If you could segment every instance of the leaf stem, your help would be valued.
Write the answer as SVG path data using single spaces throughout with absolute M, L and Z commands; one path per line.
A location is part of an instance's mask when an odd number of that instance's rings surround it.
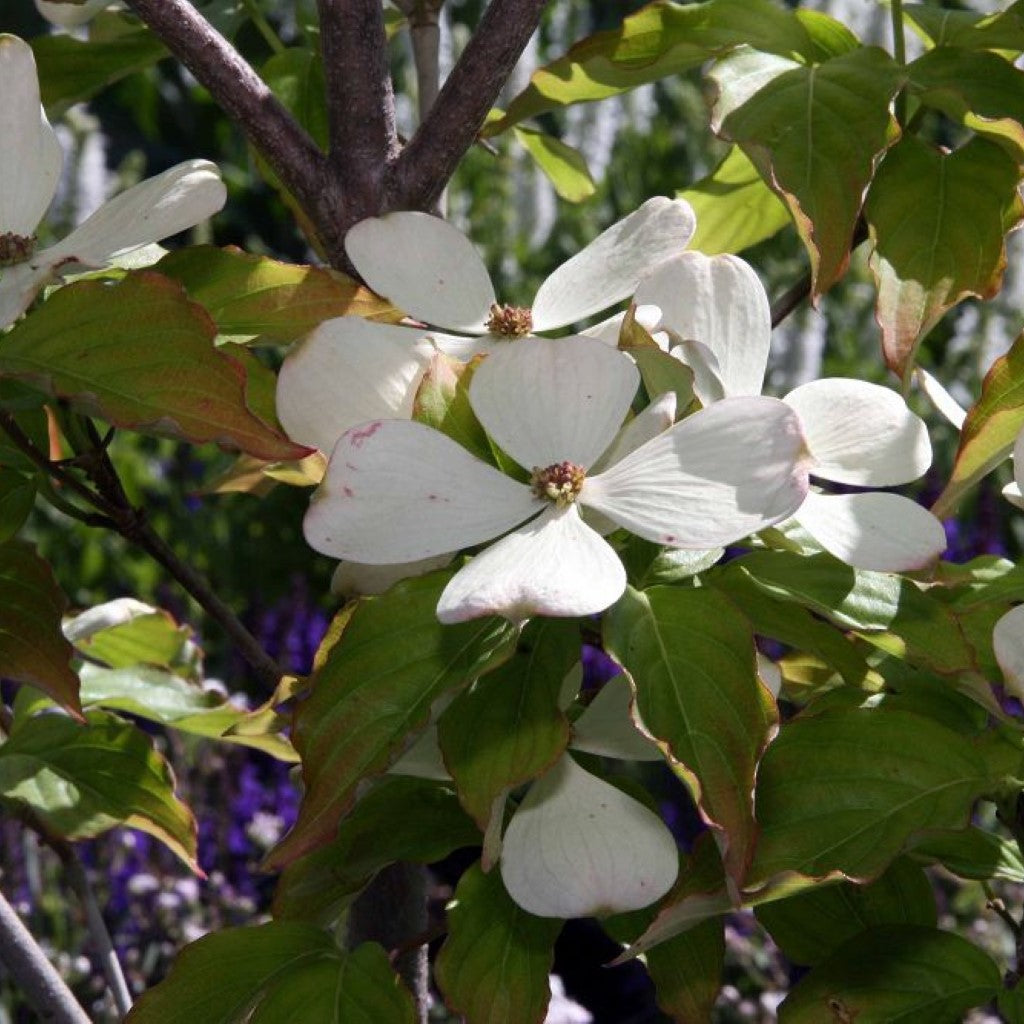
M 278 54 L 283 52 L 286 48 L 278 35 L 266 19 L 256 0 L 242 0 L 249 15 L 250 19 L 273 53 Z

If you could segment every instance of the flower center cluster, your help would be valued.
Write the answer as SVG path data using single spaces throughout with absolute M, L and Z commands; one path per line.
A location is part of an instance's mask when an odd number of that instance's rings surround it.
M 549 500 L 562 507 L 575 502 L 582 488 L 585 477 L 585 471 L 582 467 L 568 461 L 563 461 L 544 468 L 533 467 L 530 483 L 532 491 L 536 497 Z
M 9 232 L 2 232 L 0 236 L 0 267 L 17 265 L 26 261 L 32 256 L 35 248 L 36 236 L 22 236 Z
M 486 323 L 487 330 L 493 334 L 511 338 L 521 337 L 529 334 L 532 329 L 532 313 L 529 308 L 506 305 L 500 305 L 495 303 L 490 306 L 490 315 Z

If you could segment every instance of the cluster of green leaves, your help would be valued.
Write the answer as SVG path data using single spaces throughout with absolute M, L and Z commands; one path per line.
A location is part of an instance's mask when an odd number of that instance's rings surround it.
M 0 444 L 0 671 L 21 686 L 0 749 L 0 803 L 54 835 L 77 840 L 121 824 L 149 830 L 195 868 L 195 825 L 163 759 L 125 713 L 301 762 L 305 793 L 298 824 L 266 861 L 282 871 L 271 924 L 215 934 L 186 949 L 169 979 L 139 1002 L 132 1020 L 279 1020 L 298 1015 L 404 1023 L 416 1012 L 379 946 L 343 950 L 331 932 L 368 881 L 393 861 L 433 862 L 464 846 L 487 851 L 458 884 L 435 977 L 449 1005 L 468 1020 L 522 1024 L 543 1019 L 559 920 L 532 917 L 509 899 L 490 856 L 503 809 L 567 750 L 583 699 L 564 707 L 563 684 L 593 623 L 533 622 L 521 634 L 500 620 L 441 627 L 433 611 L 451 570 L 407 582 L 341 612 L 307 681 L 286 681 L 264 708 L 248 715 L 206 692 L 187 631 L 151 607 L 61 622 L 67 605 L 47 563 L 20 534 L 38 495 L 78 513 L 74 494 L 60 493 L 28 452 L 71 456 L 88 476 L 88 453 L 52 436 L 87 417 L 136 433 L 228 446 L 242 454 L 221 485 L 258 491 L 271 479 L 310 484 L 318 471 L 273 419 L 273 373 L 250 352 L 254 344 L 288 345 L 328 317 L 349 313 L 392 319 L 397 312 L 334 272 L 216 248 L 186 248 L 144 271 L 108 272 L 58 289 L 0 340 L 0 412 L 28 444 Z M 723 913 L 750 908 L 790 959 L 811 969 L 782 1005 L 782 1021 L 959 1019 L 968 1008 L 996 1000 L 1008 1020 L 1024 1019 L 1018 989 L 1001 987 L 1005 967 L 962 937 L 940 929 L 926 867 L 938 864 L 962 879 L 1023 881 L 1017 813 L 1024 729 L 996 700 L 992 624 L 1024 596 L 1024 573 L 1003 559 L 942 566 L 926 581 L 852 569 L 825 554 L 804 555 L 777 533 L 723 565 L 686 564 L 640 542 L 621 542 L 632 586 L 600 624 L 602 643 L 629 675 L 636 726 L 658 743 L 711 829 L 681 861 L 679 881 L 655 909 L 604 922 L 630 956 L 643 954 L 664 1011 L 680 1022 L 710 1018 L 724 959 Z M 925 54 L 904 66 L 825 15 L 759 0 L 655 1 L 614 28 L 585 39 L 544 69 L 483 130 L 491 139 L 510 130 L 567 199 L 586 198 L 589 178 L 573 151 L 528 119 L 704 67 L 716 91 L 711 125 L 730 149 L 709 177 L 682 191 L 699 212 L 698 248 L 738 252 L 794 223 L 808 252 L 816 296 L 840 279 L 855 244 L 870 236 L 887 363 L 907 377 L 922 337 L 962 297 L 992 295 L 1002 279 L 1006 233 L 1020 217 L 1017 189 L 1024 146 L 1024 78 L 1011 62 L 1024 51 L 1024 5 L 990 18 L 914 5 L 903 16 L 925 41 Z M 41 36 L 35 43 L 47 107 L 54 113 L 166 55 L 137 22 L 105 15 L 88 40 Z M 970 417 L 940 509 L 949 509 L 1007 454 L 1024 422 L 1024 337 L 992 368 Z M 315 139 L 326 138 L 321 66 L 308 47 L 277 52 L 261 70 Z M 492 453 L 466 402 L 466 379 L 435 372 L 423 383 L 415 415 L 491 459 Z M 386 774 L 432 723 L 448 778 Z M 780 643 L 785 716 L 757 676 L 757 639 Z M 678 364 L 636 351 L 649 390 L 690 394 Z M 997 808 L 1008 832 L 968 826 L 979 800 Z

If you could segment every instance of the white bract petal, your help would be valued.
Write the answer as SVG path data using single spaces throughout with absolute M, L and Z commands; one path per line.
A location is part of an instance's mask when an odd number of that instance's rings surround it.
M 226 190 L 215 164 L 205 160 L 191 160 L 179 164 L 120 193 L 106 203 L 61 242 L 39 254 L 38 262 L 46 261 L 52 269 L 69 260 L 90 267 L 99 267 L 132 250 L 181 232 L 207 219 L 225 204 Z
M 641 280 L 663 260 L 683 250 L 695 231 L 695 218 L 691 207 L 685 201 L 656 197 L 644 203 L 640 208 L 610 227 L 548 277 L 538 291 L 533 306 L 533 326 L 536 331 L 550 330 L 571 324 L 607 308 L 631 295 Z
M 799 416 L 812 458 L 811 474 L 831 481 L 861 486 L 891 486 L 917 479 L 929 468 L 932 452 L 926 426 L 897 393 L 875 384 L 853 379 L 833 378 L 810 382 L 789 393 L 784 400 Z
M 512 899 L 527 912 L 543 917 L 566 918 L 612 915 L 646 907 L 668 892 L 678 873 L 678 854 L 674 839 L 662 821 L 639 802 L 580 768 L 567 754 L 532 786 L 506 829 L 501 857 L 501 876 Z
M 760 395 L 770 346 L 771 316 L 767 294 L 753 269 L 739 257 L 728 255 L 709 257 L 699 252 L 685 252 L 666 261 L 640 284 L 633 301 L 658 305 L 663 314 L 658 328 L 670 330 L 681 340 L 698 342 L 705 348 L 685 350 L 679 355 L 695 370 L 695 392 L 705 406 L 724 396 Z M 699 366 L 700 357 L 707 350 L 715 356 L 715 366 Z M 721 388 L 708 389 L 706 379 L 708 371 L 717 376 Z
M 920 570 L 934 563 L 945 549 L 947 542 L 942 523 L 927 510 L 906 497 L 885 492 L 868 492 L 856 494 L 828 495 L 810 493 L 795 517 L 823 548 L 846 563 L 859 569 L 896 572 Z
M 370 564 L 388 565 L 424 559 L 492 539 L 519 524 L 545 506 L 525 487 L 474 457 L 445 435 L 415 421 L 377 420 L 346 431 L 334 448 L 324 481 L 315 494 L 304 521 L 305 538 L 314 549 L 337 558 Z
M 1024 428 L 1018 435 L 1015 443 L 1013 455 L 1014 469 L 1014 481 L 1017 487 L 1018 494 L 1024 491 Z
M 441 555 L 406 563 L 386 565 L 369 565 L 348 561 L 340 562 L 332 576 L 330 587 L 332 593 L 346 598 L 376 595 L 383 593 L 401 580 L 422 575 L 445 566 L 452 560 L 451 552 Z
M 80 4 L 58 3 L 51 0 L 35 0 L 36 8 L 43 17 L 53 24 L 67 28 L 75 27 L 84 24 L 92 18 L 100 11 L 112 5 L 112 0 L 88 0 Z
M 446 222 L 429 214 L 417 212 L 394 212 L 378 218 L 369 218 L 355 225 L 345 237 L 346 251 L 357 270 L 371 288 L 414 318 L 446 329 L 477 334 L 483 333 L 495 296 L 487 270 L 475 248 L 463 234 Z
M 552 506 L 539 517 L 522 526 L 476 556 L 456 574 L 442 593 L 437 610 L 441 623 L 456 623 L 487 615 L 501 615 L 515 623 L 537 615 L 569 617 L 594 614 L 607 608 L 621 596 L 626 586 L 626 573 L 616 553 L 599 535 L 581 520 L 577 507 L 573 504 L 560 508 Z
M 777 664 L 759 651 L 755 652 L 757 673 L 759 678 L 775 699 L 780 696 L 782 685 L 782 673 Z
M 1018 605 L 1003 615 L 996 623 L 993 633 L 993 646 L 996 659 L 1003 674 L 1007 690 L 1019 699 L 1024 700 L 1024 605 Z
M 940 382 L 932 374 L 917 365 L 914 369 L 914 377 L 922 391 L 928 398 L 939 412 L 958 430 L 962 429 L 967 413 Z
M 281 368 L 276 391 L 277 415 L 290 438 L 329 454 L 343 432 L 361 423 L 378 418 L 410 418 L 417 387 L 428 365 L 432 349 L 425 336 L 409 328 L 374 323 L 353 315 L 324 321 L 289 352 Z
M 727 398 L 685 419 L 600 474 L 585 479 L 578 501 L 599 511 L 630 531 L 658 544 L 687 548 L 712 548 L 732 542 L 790 516 L 801 504 L 807 492 L 807 474 L 804 462 L 804 442 L 797 417 L 782 402 L 768 397 Z
M 88 639 L 99 632 L 126 624 L 140 617 L 165 614 L 158 609 L 135 599 L 126 597 L 117 599 L 98 605 L 65 620 L 62 624 L 62 632 L 69 642 L 76 645 Z
M 573 725 L 573 738 L 570 745 L 574 749 L 604 757 L 634 761 L 660 761 L 665 758 L 655 743 L 640 732 L 632 718 L 633 693 L 625 676 L 620 674 L 607 681 L 590 704 Z
M 0 36 L 0 236 L 8 233 L 30 239 L 54 197 L 62 166 L 62 152 L 55 133 L 43 113 L 34 57 L 30 46 L 16 36 L 4 34 Z M 0 264 L 0 275 L 5 273 Z
M 629 421 L 619 432 L 612 444 L 593 467 L 594 474 L 598 473 L 604 467 L 614 464 L 650 440 L 672 427 L 675 420 L 677 401 L 675 392 L 665 392 L 657 397 L 643 410 Z
M 612 442 L 628 410 L 639 383 L 639 373 L 629 357 L 594 340 L 574 337 L 558 339 L 531 338 L 508 344 L 491 354 L 474 374 L 469 390 L 471 406 L 491 439 L 524 468 L 542 467 L 567 460 L 587 469 Z

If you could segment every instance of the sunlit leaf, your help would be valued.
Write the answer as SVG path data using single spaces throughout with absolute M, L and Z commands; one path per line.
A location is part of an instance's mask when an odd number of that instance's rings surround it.
M 903 7 L 904 19 L 928 42 L 935 46 L 954 46 L 975 49 L 1005 50 L 1015 54 L 1024 51 L 1024 5 L 1018 0 L 1005 10 L 989 15 L 974 11 L 953 9 L 927 4 L 908 4 Z
M 245 374 L 239 365 L 213 348 L 214 325 L 202 308 L 187 299 L 181 286 L 158 273 L 134 272 L 116 284 L 85 280 L 59 289 L 45 304 L 7 333 L 0 354 L 0 376 L 17 378 L 52 395 L 68 399 L 74 408 L 120 426 L 199 442 L 214 441 L 269 460 L 302 458 L 309 450 L 292 443 L 255 417 L 244 402 Z
M 933 512 L 942 518 L 950 515 L 968 490 L 1011 453 L 1016 436 L 1024 426 L 1024 333 L 1015 340 L 1007 354 L 995 360 L 984 379 L 980 400 L 971 408 L 964 424 L 953 470 L 949 482 L 933 507 Z
M 891 369 L 905 377 L 912 371 L 915 353 L 921 339 L 949 308 L 967 296 L 992 297 L 1001 286 L 1006 259 L 1004 235 L 1020 218 L 1023 207 L 1017 193 L 1018 175 L 1017 163 L 998 145 L 978 137 L 948 154 L 913 137 L 906 137 L 889 151 L 873 181 L 864 210 L 874 245 L 870 263 L 878 284 L 877 317 L 882 328 L 885 359 Z
M 788 209 L 763 180 L 757 169 L 739 146 L 733 146 L 713 172 L 677 195 L 690 203 L 696 215 L 697 229 L 688 248 L 710 255 L 721 253 L 738 253 L 777 233 L 791 221 Z
M 963 878 L 987 881 L 998 878 L 1017 883 L 1024 883 L 1024 857 L 1014 841 L 972 826 L 966 829 L 928 833 L 912 843 L 909 850 L 911 856 L 927 864 L 938 862 L 953 873 Z
M 94 660 L 116 669 L 145 663 L 166 668 L 176 664 L 191 633 L 188 627 L 178 624 L 169 613 L 129 598 L 122 598 L 93 607 L 66 620 L 63 626 L 65 636 L 79 650 Z
M 25 542 L 12 540 L 0 545 L 0 677 L 36 686 L 73 714 L 80 715 L 79 679 L 69 664 L 74 650 L 61 633 L 61 617 L 66 607 L 66 599 L 59 587 L 48 564 Z
M 102 711 L 89 711 L 84 726 L 61 714 L 43 713 L 23 721 L 0 748 L 0 799 L 26 805 L 53 833 L 68 839 L 91 838 L 121 824 L 154 835 L 195 871 L 199 871 L 196 855 L 196 823 L 189 809 L 175 796 L 172 770 L 145 733 L 124 720 Z
M 516 138 L 552 184 L 560 197 L 576 204 L 590 198 L 597 190 L 585 160 L 579 151 L 551 135 L 537 128 L 518 126 L 513 129 Z
M 719 827 L 728 872 L 741 877 L 749 860 L 755 836 L 751 796 L 755 766 L 776 722 L 775 703 L 756 677 L 753 636 L 748 622 L 728 600 L 715 591 L 655 587 L 641 593 L 630 588 L 606 616 L 604 637 L 607 650 L 630 674 L 636 687 L 638 712 L 650 733 L 669 749 L 680 773 L 690 785 L 705 817 Z
M 193 942 L 180 953 L 166 979 L 145 992 L 129 1014 L 130 1024 L 277 1024 L 288 1021 L 338 1021 L 383 1024 L 414 1024 L 416 1017 L 413 1000 L 392 969 L 383 948 L 368 942 L 349 952 L 343 951 L 326 931 L 299 921 L 273 922 L 256 927 L 223 929 Z
M 307 333 L 326 319 L 347 315 L 356 315 L 369 319 L 393 321 L 401 316 L 391 305 L 340 272 L 327 268 L 285 263 L 230 247 L 222 249 L 209 246 L 182 248 L 163 258 L 154 269 L 180 282 L 192 300 L 201 304 L 216 322 L 220 342 L 246 343 L 257 339 L 273 342 L 291 342 Z
M 416 394 L 412 418 L 446 434 L 477 457 L 485 461 L 493 461 L 491 445 L 469 402 L 469 387 L 476 363 L 466 364 L 438 352 L 431 359 Z
M 967 1010 L 990 1001 L 1001 987 L 1000 970 L 988 955 L 961 936 L 911 924 L 867 929 L 834 951 L 832 955 L 802 979 L 779 1008 L 779 1024 L 820 1024 L 825 1020 L 878 1024 L 896 1021 L 907 1024 L 962 1020 Z
M 497 870 L 485 875 L 477 864 L 462 876 L 448 911 L 448 933 L 437 959 L 436 979 L 447 1004 L 469 1024 L 542 1024 L 550 995 L 548 978 L 553 962 L 553 945 L 563 922 L 532 916 L 517 906 L 505 891 Z
M 845 271 L 865 190 L 879 158 L 897 137 L 897 128 L 890 112 L 891 101 L 902 84 L 902 72 L 882 49 L 865 47 L 812 67 L 800 66 L 782 70 L 776 57 L 744 49 L 720 61 L 710 72 L 719 90 L 712 125 L 722 136 L 740 145 L 770 185 L 786 203 L 810 255 L 814 294 L 824 293 Z M 761 74 L 768 81 L 751 93 Z
M 754 890 L 789 874 L 820 878 L 836 872 L 858 881 L 876 878 L 905 847 L 909 838 L 922 830 L 964 826 L 974 801 L 991 783 L 984 760 L 966 738 L 926 717 L 883 707 L 877 709 L 857 708 L 834 714 L 804 715 L 786 725 L 765 755 L 758 773 L 755 806 L 761 832 L 747 887 Z
M 338 823 L 352 803 L 360 780 L 380 774 L 399 757 L 408 739 L 426 725 L 434 700 L 479 676 L 489 663 L 507 655 L 516 631 L 505 620 L 486 619 L 445 627 L 436 620 L 437 600 L 453 572 L 449 570 L 402 582 L 380 597 L 358 604 L 342 635 L 312 676 L 312 694 L 298 706 L 293 741 L 302 755 L 305 792 L 296 826 L 267 857 L 268 866 L 280 867 L 334 838 Z
M 537 114 L 570 104 L 607 98 L 659 79 L 698 67 L 707 59 L 743 43 L 774 53 L 813 55 L 818 49 L 799 20 L 768 0 L 715 0 L 687 5 L 657 0 L 624 19 L 621 27 L 597 33 L 575 44 L 564 56 L 533 73 L 529 86 L 510 102 L 504 116 L 490 121 L 483 133 L 491 136 Z

